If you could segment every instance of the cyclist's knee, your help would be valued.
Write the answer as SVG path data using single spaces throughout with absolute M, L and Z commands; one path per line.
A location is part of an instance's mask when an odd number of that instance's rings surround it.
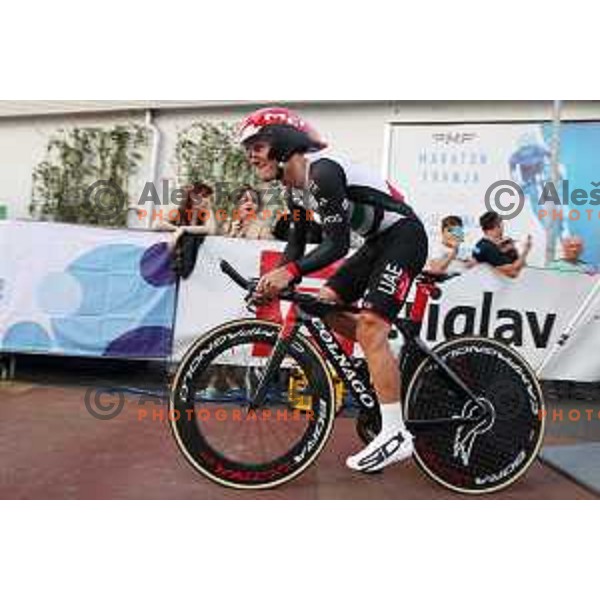
M 337 304 L 342 304 L 342 301 L 338 294 L 332 289 L 326 286 L 320 290 L 320 291 L 318 296 L 320 300 L 327 302 L 331 302 Z
M 368 311 L 362 311 L 358 317 L 357 330 L 357 339 L 364 351 L 380 348 L 382 344 L 388 344 L 388 336 L 391 329 L 389 322 L 375 313 Z

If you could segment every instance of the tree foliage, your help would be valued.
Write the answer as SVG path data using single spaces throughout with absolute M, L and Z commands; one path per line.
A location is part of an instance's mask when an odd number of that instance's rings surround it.
M 175 155 L 179 185 L 188 185 L 200 182 L 211 185 L 215 190 L 215 208 L 230 210 L 230 193 L 244 185 L 255 185 L 257 182 L 243 150 L 236 141 L 235 127 L 229 123 L 219 122 L 198 121 L 178 133 Z
M 137 173 L 144 157 L 148 142 L 147 128 L 134 124 L 115 126 L 111 128 L 91 127 L 60 130 L 49 140 L 45 159 L 35 167 L 33 174 L 33 185 L 30 212 L 37 219 L 70 223 L 121 227 L 126 224 L 130 182 L 133 175 Z

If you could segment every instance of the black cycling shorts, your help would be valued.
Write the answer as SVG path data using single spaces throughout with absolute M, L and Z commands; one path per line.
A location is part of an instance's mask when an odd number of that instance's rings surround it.
M 390 322 L 395 320 L 406 301 L 414 280 L 424 268 L 428 254 L 428 241 L 426 232 L 421 222 L 415 219 L 404 219 L 385 231 L 367 240 L 361 248 L 343 264 L 326 285 L 335 292 L 345 304 L 352 304 L 363 298 L 362 307 L 375 313 Z

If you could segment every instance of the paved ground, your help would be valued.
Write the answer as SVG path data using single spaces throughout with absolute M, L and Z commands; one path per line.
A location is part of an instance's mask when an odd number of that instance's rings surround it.
M 385 476 L 366 477 L 350 473 L 343 465 L 343 458 L 358 447 L 353 421 L 347 418 L 338 419 L 333 439 L 316 465 L 300 479 L 278 490 L 256 494 L 225 490 L 199 477 L 177 452 L 166 423 L 138 419 L 137 397 L 127 394 L 124 411 L 115 420 L 99 421 L 90 415 L 84 405 L 85 388 L 42 383 L 24 373 L 16 383 L 0 383 L 0 498 L 47 499 L 222 499 L 255 497 L 269 499 L 439 499 L 460 497 L 441 488 L 425 478 L 414 464 L 408 463 L 389 470 Z M 537 463 L 523 481 L 493 498 L 532 499 L 592 499 L 594 495 L 548 467 Z M 560 406 L 563 410 L 563 421 L 550 415 L 547 444 L 560 444 L 583 440 L 600 441 L 600 420 L 572 422 L 568 420 L 568 410 L 588 408 L 576 399 Z M 61 379 L 47 375 L 46 381 Z

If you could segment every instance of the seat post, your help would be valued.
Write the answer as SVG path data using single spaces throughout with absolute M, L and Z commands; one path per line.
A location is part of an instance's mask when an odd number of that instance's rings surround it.
M 410 314 L 410 320 L 417 325 L 421 325 L 423 321 L 427 308 L 429 304 L 430 298 L 437 299 L 441 296 L 441 291 L 435 283 L 428 281 L 421 280 L 417 282 L 415 299 Z

